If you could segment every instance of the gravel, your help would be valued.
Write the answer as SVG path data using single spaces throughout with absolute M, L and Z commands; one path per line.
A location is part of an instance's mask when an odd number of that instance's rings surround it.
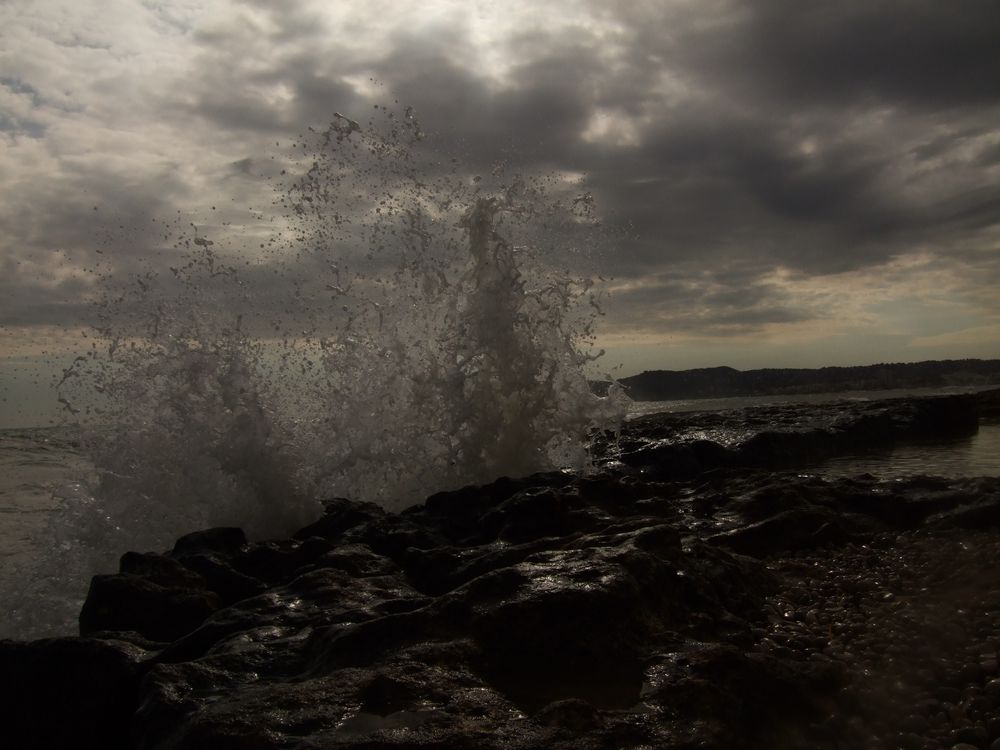
M 785 583 L 768 605 L 769 624 L 760 630 L 756 650 L 795 660 L 829 661 L 841 666 L 847 684 L 832 704 L 823 729 L 845 741 L 843 747 L 1000 750 L 1000 675 L 997 670 L 1000 647 L 1000 542 L 994 532 L 910 532 L 873 538 L 870 543 L 801 554 L 770 561 L 769 568 Z

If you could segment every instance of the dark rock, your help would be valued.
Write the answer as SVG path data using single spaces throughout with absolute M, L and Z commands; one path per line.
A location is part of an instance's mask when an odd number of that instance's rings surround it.
M 295 533 L 292 538 L 299 539 L 306 539 L 312 537 L 319 537 L 329 540 L 336 540 L 346 531 L 366 522 L 372 521 L 385 515 L 385 510 L 372 503 L 359 503 L 340 498 L 324 501 L 324 515 L 318 520 Z
M 917 398 L 903 398 L 869 403 L 847 402 L 808 405 L 752 407 L 728 412 L 688 413 L 648 416 L 627 424 L 621 443 L 623 450 L 619 460 L 656 478 L 686 479 L 714 468 L 735 467 L 778 469 L 814 465 L 839 454 L 888 448 L 902 441 L 971 435 L 978 429 L 980 399 L 976 394 Z M 704 434 L 719 436 L 710 443 L 703 439 Z
M 204 588 L 205 581 L 203 577 L 172 558 L 153 553 L 126 552 L 119 560 L 119 573 L 142 577 L 161 586 L 184 588 Z
M 980 416 L 984 418 L 993 418 L 1000 417 L 1000 389 L 994 389 L 977 393 L 976 395 Z
M 92 579 L 88 595 L 80 614 L 80 634 L 84 636 L 100 631 L 134 631 L 154 641 L 172 641 L 195 629 L 213 612 L 223 605 L 218 595 L 202 587 L 161 585 L 148 578 L 131 574 L 97 575 Z
M 957 729 L 953 732 L 952 737 L 953 742 L 960 743 L 966 743 L 981 748 L 985 747 L 989 739 L 987 731 L 983 726 L 968 726 Z
M 977 747 L 985 747 L 989 740 L 989 736 L 986 731 L 986 727 L 975 726 L 957 728 L 952 734 L 953 742 L 966 742 Z
M 678 480 L 691 479 L 708 470 L 733 465 L 738 461 L 735 453 L 715 442 L 702 440 L 668 443 L 654 443 L 642 445 L 635 450 L 624 452 L 619 458 L 625 465 L 643 469 L 644 475 L 650 479 Z
M 600 750 L 611 747 L 746 748 L 932 747 L 942 737 L 983 747 L 997 732 L 993 676 L 999 639 L 1000 589 L 995 580 L 1000 541 L 984 528 L 1000 495 L 1000 479 L 911 478 L 887 483 L 870 476 L 839 480 L 759 468 L 817 460 L 857 446 L 882 447 L 939 429 L 956 433 L 968 429 L 969 399 L 924 406 L 917 398 L 893 402 L 777 408 L 638 419 L 625 430 L 623 459 L 586 478 L 558 471 L 440 493 L 399 514 L 337 498 L 326 502 L 324 515 L 289 539 L 248 543 L 239 529 L 214 529 L 183 537 L 167 555 L 127 553 L 117 575 L 95 577 L 81 615 L 81 631 L 101 638 L 0 646 L 0 666 L 13 665 L 0 704 L 20 712 L 17 732 L 39 726 L 38 739 L 0 736 L 2 747 L 97 746 L 178 750 L 202 748 L 538 748 Z M 76 694 L 73 674 L 94 672 Z
M 248 543 L 242 528 L 220 527 L 201 531 L 197 531 L 186 535 L 178 539 L 173 549 L 173 555 L 180 556 L 193 553 L 206 552 L 215 552 L 223 554 L 234 554 L 245 548 Z
M 905 750 L 922 750 L 925 745 L 925 738 L 921 735 L 910 732 L 904 732 L 899 735 L 897 739 L 899 747 Z
M 927 435 L 936 439 L 973 434 L 978 430 L 981 397 L 974 395 L 958 395 L 936 398 L 921 399 L 914 401 L 914 410 L 911 429 L 914 433 Z
M 947 702 L 952 704 L 956 704 L 960 702 L 962 698 L 962 692 L 958 688 L 947 685 L 938 685 L 934 691 L 937 698 L 941 701 Z
M 62 638 L 23 643 L 0 640 L 0 704 L 4 720 L 0 726 L 0 746 L 14 750 L 48 750 L 56 748 L 107 750 L 131 748 L 130 729 L 131 717 L 137 706 L 137 690 L 142 670 L 139 664 L 145 653 L 122 642 L 84 638 Z
M 382 555 L 378 555 L 366 545 L 360 544 L 344 544 L 333 549 L 316 559 L 314 564 L 318 567 L 328 567 L 342 570 L 357 578 L 392 575 L 400 571 L 399 566 L 390 559 Z
M 602 524 L 607 525 L 610 520 L 594 508 L 581 508 L 574 495 L 558 492 L 551 487 L 523 489 L 483 515 L 479 521 L 485 537 L 491 541 L 498 540 L 514 544 L 519 544 L 547 537 L 568 535 L 578 531 L 593 530 Z
M 951 741 L 956 744 L 964 744 L 981 750 L 985 750 L 989 743 L 988 733 L 984 727 L 973 725 L 958 728 L 951 733 Z
M 559 727 L 575 732 L 584 732 L 599 729 L 604 723 L 599 712 L 590 704 L 585 701 L 577 699 L 567 699 L 550 703 L 538 711 L 534 716 L 534 720 L 542 724 Z
M 830 544 L 842 543 L 851 537 L 843 519 L 828 510 L 817 508 L 783 511 L 766 520 L 711 537 L 709 541 L 737 552 L 757 557 L 765 557 L 784 553 L 793 550 L 812 549 Z
M 492 683 L 514 702 L 532 711 L 556 700 L 578 698 L 605 708 L 624 708 L 637 702 L 642 680 L 642 643 L 650 637 L 648 629 L 662 623 L 667 614 L 661 602 L 670 601 L 674 571 L 639 552 L 585 550 L 534 555 L 507 574 L 480 578 L 463 595 L 462 608 L 469 607 L 470 628 L 483 654 L 478 667 Z
M 229 558 L 228 564 L 236 571 L 250 578 L 262 581 L 270 585 L 278 585 L 298 573 L 318 564 L 322 557 L 334 549 L 334 543 L 320 537 L 310 537 L 303 540 L 272 541 L 255 544 L 239 555 Z
M 256 596 L 268 588 L 264 582 L 235 570 L 225 559 L 215 555 L 199 553 L 186 554 L 182 559 L 183 566 L 199 575 L 208 589 L 217 594 L 224 605 L 228 605 L 249 597 Z
M 985 694 L 994 698 L 1000 699 L 1000 678 L 993 678 L 988 681 L 985 686 L 984 689 Z
M 957 526 L 970 529 L 986 528 L 1000 526 L 1000 494 L 989 496 L 954 509 L 937 514 L 928 519 L 928 524 L 936 526 Z
M 707 747 L 792 747 L 790 726 L 804 725 L 823 716 L 823 696 L 833 694 L 843 683 L 842 675 L 833 668 L 793 664 L 762 654 L 747 655 L 729 646 L 703 646 L 693 650 L 672 668 L 661 672 L 656 685 L 647 695 L 647 700 L 683 717 L 714 717 L 718 724 L 711 733 L 715 736 L 701 738 Z
M 910 715 L 901 723 L 900 727 L 902 731 L 919 735 L 923 735 L 927 731 L 928 723 L 925 717 L 918 715 Z
M 815 464 L 835 453 L 833 446 L 834 438 L 829 432 L 816 430 L 798 431 L 765 431 L 756 434 L 740 445 L 738 452 L 738 460 L 743 465 L 757 467 L 786 467 Z
M 434 529 L 421 524 L 419 519 L 404 515 L 392 516 L 386 516 L 361 525 L 350 530 L 343 538 L 347 543 L 360 543 L 366 545 L 375 552 L 398 562 L 410 548 L 431 549 L 447 544 L 446 539 Z
M 518 479 L 503 476 L 492 483 L 481 487 L 471 486 L 455 490 L 437 493 L 427 498 L 424 504 L 404 511 L 403 516 L 422 519 L 428 526 L 432 526 L 449 542 L 461 544 L 480 544 L 491 540 L 484 535 L 480 520 L 493 509 L 523 490 L 539 491 L 545 488 L 563 488 L 573 482 L 573 477 L 563 472 L 549 472 Z
M 1000 712 L 996 712 L 986 720 L 986 726 L 990 737 L 993 738 L 1000 739 Z
M 952 508 L 958 501 L 952 493 L 930 492 L 926 494 L 913 494 L 903 495 L 887 492 L 877 487 L 873 487 L 866 491 L 853 493 L 849 492 L 839 497 L 837 502 L 838 506 L 853 512 L 870 516 L 877 520 L 894 528 L 904 529 L 918 527 L 931 515 Z

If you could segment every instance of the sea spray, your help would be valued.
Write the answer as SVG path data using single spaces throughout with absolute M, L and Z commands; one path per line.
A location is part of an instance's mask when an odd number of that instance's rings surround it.
M 116 570 L 118 557 L 127 550 L 162 550 L 187 531 L 219 525 L 243 525 L 258 537 L 279 535 L 314 518 L 321 508 L 318 500 L 295 492 L 291 457 L 282 449 L 279 427 L 267 405 L 269 381 L 262 377 L 264 344 L 242 330 L 240 317 L 215 308 L 221 298 L 233 303 L 243 291 L 236 276 L 207 249 L 198 248 L 165 279 L 149 274 L 127 280 L 106 279 L 104 295 L 97 304 L 99 342 L 64 372 L 58 387 L 75 423 L 80 447 L 95 469 L 89 476 L 56 489 L 60 506 L 33 544 L 39 553 L 8 579 L 18 587 L 2 593 L 8 611 L 0 627 L 0 636 L 37 637 L 71 633 L 91 575 Z
M 320 495 L 341 494 L 400 509 L 437 490 L 550 468 L 586 469 L 590 433 L 615 428 L 624 415 L 624 400 L 614 388 L 609 399 L 592 395 L 582 367 L 597 355 L 588 349 L 598 309 L 591 280 L 560 270 L 559 263 L 580 263 L 600 234 L 591 196 L 560 175 L 510 175 L 501 163 L 482 174 L 463 173 L 455 159 L 447 160 L 422 147 L 423 133 L 409 108 L 401 117 L 383 107 L 380 121 L 362 125 L 341 116 L 303 145 L 304 167 L 278 194 L 293 229 L 291 247 L 309 267 L 326 270 L 330 302 L 308 313 L 315 335 L 298 338 L 298 360 L 310 369 L 310 387 L 295 390 L 296 404 L 282 411 L 309 414 L 292 439 L 309 470 L 305 483 Z
M 591 435 L 617 428 L 625 414 L 625 399 L 614 386 L 604 399 L 592 394 L 584 372 L 599 308 L 591 281 L 564 269 L 581 261 L 599 233 L 592 200 L 573 175 L 511 175 L 499 164 L 482 174 L 463 173 L 459 163 L 422 150 L 423 132 L 409 109 L 401 115 L 382 107 L 364 126 L 339 114 L 329 128 L 295 144 L 301 157 L 276 185 L 274 235 L 253 254 L 192 224 L 174 237 L 177 265 L 127 278 L 105 278 L 93 348 L 65 372 L 60 391 L 97 470 L 89 491 L 70 498 L 47 534 L 58 542 L 63 563 L 27 571 L 36 584 L 16 608 L 22 631 L 37 635 L 49 620 L 67 619 L 62 600 L 79 602 L 90 574 L 114 569 L 116 556 L 129 549 L 164 549 L 183 533 L 208 526 L 239 525 L 257 539 L 287 534 L 320 512 L 320 497 L 345 496 L 399 510 L 434 491 L 547 469 L 587 470 Z

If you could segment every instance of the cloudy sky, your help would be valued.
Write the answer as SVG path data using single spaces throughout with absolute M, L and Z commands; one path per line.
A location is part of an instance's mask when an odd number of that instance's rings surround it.
M 265 232 L 272 187 L 266 182 L 299 132 L 328 123 L 334 110 L 350 115 L 396 100 L 414 106 L 435 148 L 451 149 L 471 173 L 501 157 L 516 170 L 584 173 L 606 220 L 620 230 L 595 262 L 612 280 L 599 338 L 624 375 L 648 368 L 806 366 L 1000 356 L 1000 38 L 1000 5 L 993 0 L 842 0 L 812 3 L 790 0 L 530 1 L 364 0 L 5 0 L 0 7 L 0 371 L 11 399 L 33 357 L 71 346 L 93 293 L 94 267 L 127 274 L 154 262 L 159 233 L 140 231 L 154 220 L 202 220 L 214 205 L 253 243 Z

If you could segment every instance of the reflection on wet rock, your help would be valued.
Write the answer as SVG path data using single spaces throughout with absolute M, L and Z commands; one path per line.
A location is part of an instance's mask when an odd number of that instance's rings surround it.
M 6 679 L 0 699 L 11 712 L 3 730 L 10 747 L 267 748 L 717 748 L 988 747 L 1000 734 L 1000 537 L 1000 477 L 830 477 L 781 467 L 795 451 L 825 456 L 863 433 L 878 445 L 916 438 L 940 417 L 941 407 L 911 401 L 845 410 L 786 412 L 781 424 L 724 445 L 704 440 L 729 428 L 730 415 L 708 415 L 640 420 L 622 437 L 622 458 L 587 476 L 551 472 L 441 493 L 398 514 L 344 499 L 328 500 L 325 514 L 286 540 L 249 543 L 237 529 L 212 529 L 183 537 L 168 553 L 126 553 L 116 575 L 96 577 L 79 622 L 85 638 L 0 644 Z M 957 433 L 966 428 L 962 399 L 946 402 Z

